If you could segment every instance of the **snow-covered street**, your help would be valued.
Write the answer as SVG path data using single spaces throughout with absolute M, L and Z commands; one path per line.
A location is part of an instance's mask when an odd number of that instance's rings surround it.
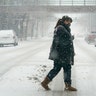
M 78 91 L 76 92 L 69 92 L 64 90 L 65 84 L 64 86 L 63 77 L 63 73 L 61 69 L 61 71 L 57 76 L 49 85 L 52 90 L 50 91 L 46 91 L 41 87 L 40 83 L 44 78 L 52 67 L 53 62 L 50 60 L 48 60 L 48 57 L 51 44 L 52 40 L 48 39 L 44 39 L 27 41 L 20 42 L 18 46 L 14 47 L 15 46 L 10 46 L 0 47 L 0 96 L 96 96 L 96 83 L 95 85 L 96 77 L 96 47 L 95 47 L 92 45 L 88 45 L 84 40 L 84 39 L 79 38 L 81 39 L 77 39 L 74 41 L 76 57 L 75 55 L 75 64 L 72 68 L 72 85 L 78 89 Z

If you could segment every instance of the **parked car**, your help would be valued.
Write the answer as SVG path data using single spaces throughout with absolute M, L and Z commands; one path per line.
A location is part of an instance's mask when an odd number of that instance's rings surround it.
M 95 45 L 96 39 L 96 31 L 93 31 L 91 32 L 85 36 L 85 40 L 88 44 L 92 44 Z
M 14 31 L 12 30 L 0 30 L 0 46 L 9 45 L 10 44 L 15 46 L 18 45 L 18 39 Z

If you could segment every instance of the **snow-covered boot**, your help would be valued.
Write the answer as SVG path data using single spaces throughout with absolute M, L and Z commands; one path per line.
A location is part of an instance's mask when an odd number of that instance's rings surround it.
M 48 85 L 50 81 L 50 80 L 47 76 L 41 83 L 42 87 L 46 90 L 50 90 L 50 87 L 49 89 Z
M 77 89 L 73 87 L 69 84 L 65 83 L 65 90 L 72 91 L 77 91 Z

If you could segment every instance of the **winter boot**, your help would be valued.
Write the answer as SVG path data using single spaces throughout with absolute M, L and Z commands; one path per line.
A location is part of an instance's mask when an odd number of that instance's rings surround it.
M 50 90 L 50 87 L 49 89 L 48 85 L 50 81 L 50 80 L 47 76 L 41 83 L 42 87 L 46 90 Z
M 77 89 L 73 87 L 69 84 L 65 83 L 65 90 L 72 91 L 77 91 Z

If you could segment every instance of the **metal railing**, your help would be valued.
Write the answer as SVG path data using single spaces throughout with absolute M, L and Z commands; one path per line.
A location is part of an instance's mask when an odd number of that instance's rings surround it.
M 0 6 L 29 6 L 27 5 L 34 6 L 92 6 L 96 5 L 96 0 L 0 0 Z

